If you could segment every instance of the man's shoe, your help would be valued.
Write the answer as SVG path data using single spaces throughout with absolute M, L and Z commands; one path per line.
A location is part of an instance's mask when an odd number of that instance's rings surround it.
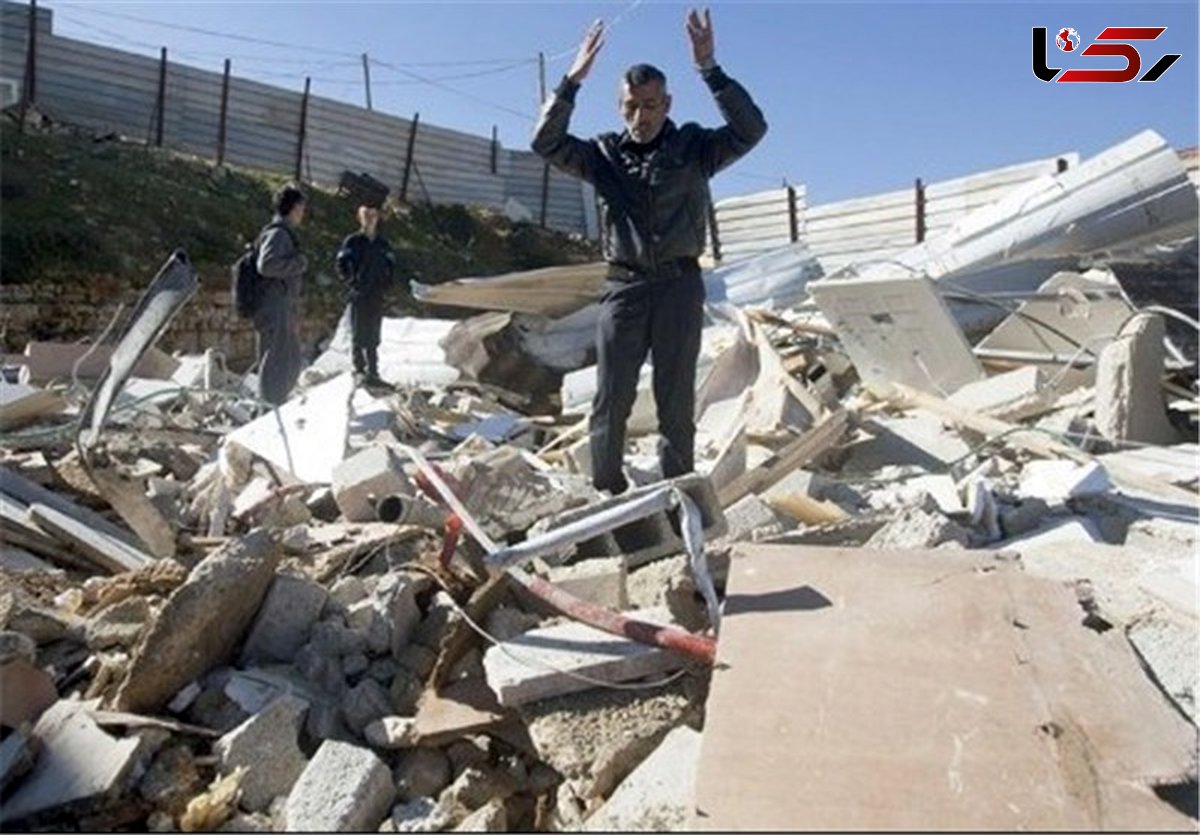
M 368 374 L 362 384 L 368 388 L 392 389 L 392 386 L 381 378 L 373 374 Z

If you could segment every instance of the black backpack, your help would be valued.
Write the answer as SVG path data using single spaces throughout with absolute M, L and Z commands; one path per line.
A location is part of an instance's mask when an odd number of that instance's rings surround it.
M 262 229 L 253 243 L 247 245 L 243 253 L 234 263 L 231 269 L 231 289 L 233 306 L 238 318 L 253 318 L 259 306 L 260 300 L 261 277 L 257 269 L 257 263 L 260 245 L 267 232 L 274 228 L 281 227 L 287 230 L 294 244 L 299 245 L 294 232 L 284 223 L 272 222 Z

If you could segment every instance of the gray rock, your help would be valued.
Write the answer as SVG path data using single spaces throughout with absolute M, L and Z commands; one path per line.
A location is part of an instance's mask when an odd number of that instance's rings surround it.
M 348 727 L 357 734 L 362 734 L 370 723 L 392 713 L 392 707 L 388 692 L 377 682 L 369 678 L 362 681 L 347 693 L 342 704 L 342 716 Z
M 401 667 L 396 674 L 389 689 L 390 713 L 402 716 L 412 716 L 416 714 L 417 708 L 424 689 L 422 683 L 411 672 Z
M 393 659 L 389 658 L 381 658 L 371 661 L 367 670 L 366 675 L 386 686 L 390 685 L 397 674 L 399 667 Z
M 317 623 L 313 628 L 310 643 L 319 655 L 339 657 L 366 652 L 366 638 L 337 619 L 331 619 Z
M 345 656 L 342 660 L 342 672 L 346 678 L 351 678 L 359 676 L 367 671 L 370 665 L 370 661 L 365 654 L 355 654 Z
M 352 735 L 342 719 L 341 707 L 337 704 L 325 703 L 313 704 L 308 713 L 305 730 L 309 737 L 318 740 L 329 740 L 348 741 L 352 739 Z
M 510 776 L 501 771 L 492 768 L 471 766 L 465 769 L 443 793 L 440 800 L 443 807 L 452 810 L 475 811 L 493 799 L 505 799 L 513 795 L 518 788 Z
M 450 761 L 446 754 L 438 748 L 417 748 L 403 752 L 393 773 L 396 784 L 398 797 L 403 802 L 410 802 L 423 797 L 435 797 L 450 784 L 452 775 Z
M 437 660 L 437 653 L 420 644 L 413 643 L 404 648 L 396 657 L 396 662 L 422 681 L 426 680 L 435 667 Z
M 416 596 L 432 586 L 432 579 L 423 575 L 416 575 L 397 572 L 383 576 L 374 591 L 374 597 L 384 618 L 391 627 L 391 649 L 394 656 L 398 655 L 402 649 L 410 643 L 416 628 L 421 619 L 421 612 L 416 601 Z
M 865 547 L 877 549 L 903 550 L 914 549 L 929 549 L 947 543 L 956 543 L 966 548 L 970 543 L 970 535 L 968 531 L 943 515 L 936 509 L 936 505 L 931 498 L 923 506 L 904 509 L 866 542 Z
M 392 812 L 391 820 L 395 831 L 399 833 L 420 832 L 440 832 L 450 825 L 451 821 L 450 815 L 435 801 L 429 798 L 420 798 L 409 803 L 395 807 Z
M 295 668 L 307 679 L 327 694 L 339 698 L 346 690 L 346 685 L 342 662 L 337 655 L 320 654 L 312 644 L 308 644 L 298 652 L 294 664 Z
M 382 655 L 392 650 L 392 629 L 380 608 L 378 602 L 373 599 L 367 599 L 354 604 L 347 610 L 347 624 L 360 637 L 368 651 L 373 655 Z
M 368 724 L 363 731 L 363 735 L 370 744 L 376 748 L 395 750 L 411 748 L 416 744 L 416 718 L 395 716 L 385 716 Z
M 86 627 L 86 637 L 89 648 L 95 651 L 99 651 L 116 647 L 130 648 L 135 644 L 151 617 L 150 605 L 144 596 L 134 596 L 109 606 L 92 616 Z
M 265 529 L 258 529 L 210 554 L 193 569 L 185 582 L 172 593 L 153 625 L 143 633 L 113 703 L 117 710 L 153 713 L 161 709 L 179 689 L 228 657 L 252 620 L 274 575 L 281 553 L 280 548 Z
M 371 750 L 342 742 L 325 741 L 293 786 L 284 810 L 284 823 L 287 831 L 327 832 L 374 831 L 385 817 L 395 798 L 395 789 L 388 767 Z
M 300 648 L 305 644 L 328 598 L 328 592 L 319 584 L 300 577 L 278 575 L 273 581 L 248 637 L 241 656 L 243 665 L 267 661 L 291 662 Z
M 468 768 L 484 766 L 491 760 L 489 737 L 478 735 L 455 741 L 446 748 L 446 753 L 451 765 L 453 773 L 457 776 Z
M 454 831 L 459 832 L 508 832 L 508 819 L 506 806 L 503 800 L 493 799 L 471 814 L 456 827 Z
M 276 796 L 287 794 L 305 768 L 307 761 L 298 746 L 299 731 L 308 709 L 308 703 L 291 696 L 284 696 L 275 700 L 262 711 L 218 740 L 213 749 L 220 759 L 221 774 L 228 774 L 241 765 L 248 769 L 241 783 L 242 807 L 252 812 L 266 811 Z
M 348 575 L 337 580 L 330 591 L 330 600 L 347 609 L 367 597 L 368 593 L 366 586 L 360 578 L 355 575 Z

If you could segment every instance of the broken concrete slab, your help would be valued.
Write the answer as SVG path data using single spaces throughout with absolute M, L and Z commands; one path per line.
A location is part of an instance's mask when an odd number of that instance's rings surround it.
M 624 556 L 588 559 L 568 566 L 551 568 L 547 575 L 547 580 L 563 591 L 594 604 L 620 611 L 628 606 L 626 585 L 627 571 Z
M 345 519 L 352 522 L 367 522 L 379 519 L 376 506 L 381 500 L 394 495 L 414 496 L 417 490 L 404 473 L 401 463 L 393 451 L 385 446 L 370 446 L 341 462 L 333 469 L 332 484 L 334 498 Z
M 1164 445 L 1175 443 L 1182 439 L 1167 418 L 1165 398 L 1161 383 L 1164 367 L 1164 352 L 1165 325 L 1162 317 L 1156 314 L 1138 313 L 1123 326 L 1119 336 L 1102 350 L 1097 365 L 1095 396 L 1095 423 L 1100 434 L 1109 439 Z
M 958 433 L 945 429 L 940 418 L 923 411 L 917 411 L 911 414 L 895 417 L 874 416 L 861 425 L 872 437 L 851 444 L 849 457 L 843 467 L 843 472 L 868 474 L 876 472 L 887 466 L 913 465 L 931 472 L 940 472 L 970 454 L 971 448 Z
M 1026 464 L 1022 471 L 1019 491 L 1021 498 L 1038 498 L 1050 503 L 1060 503 L 1069 499 L 1107 493 L 1113 486 L 1106 469 L 1097 462 L 1081 464 L 1070 461 L 1054 460 L 1036 460 Z
M 241 659 L 243 665 L 266 661 L 292 662 L 299 648 L 307 642 L 313 625 L 328 601 L 328 593 L 324 587 L 302 577 L 279 575 L 274 578 L 243 647 Z
M 951 395 L 948 400 L 958 406 L 999 419 L 1017 421 L 1031 418 L 1050 410 L 1063 390 L 1047 386 L 1047 377 L 1044 371 L 1035 365 L 1029 365 L 964 385 Z
M 1119 629 L 1099 634 L 1084 625 L 1073 589 L 1027 576 L 1015 565 L 981 555 L 743 546 L 732 563 L 725 620 L 708 705 L 692 825 L 712 830 L 751 829 L 1109 828 L 1172 829 L 1187 825 L 1185 816 L 1155 796 L 1150 786 L 1184 780 L 1193 772 L 1196 732 L 1145 677 Z M 1077 774 L 1081 755 L 1091 764 L 1083 795 Z M 872 786 L 873 803 L 862 804 L 862 786 Z M 823 687 L 805 686 L 819 669 Z
M 695 782 L 700 755 L 702 735 L 686 725 L 671 731 L 654 752 L 624 780 L 601 809 L 586 819 L 583 829 L 590 832 L 615 831 L 678 831 L 690 828 L 696 801 Z
M 392 806 L 396 791 L 388 767 L 370 750 L 347 743 L 329 740 L 323 743 L 298 779 L 288 797 L 283 813 L 284 825 L 288 831 L 321 832 L 375 831 Z
M 1035 556 L 1053 550 L 1066 543 L 1078 543 L 1087 544 L 1103 542 L 1104 538 L 1098 526 L 1087 517 L 1060 518 L 1051 517 L 1037 528 L 1032 531 L 1000 543 L 997 547 L 1015 551 L 1023 555 Z
M 1166 446 L 1154 446 L 1128 449 L 1117 452 L 1098 455 L 1096 460 L 1103 464 L 1114 462 L 1150 478 L 1158 479 L 1181 486 L 1193 486 L 1200 478 L 1200 445 L 1191 443 Z
M 608 682 L 620 682 L 672 672 L 683 664 L 682 657 L 670 652 L 611 635 L 581 623 L 570 623 L 531 631 L 489 648 L 483 659 L 489 685 L 496 694 L 501 705 L 510 706 L 587 689 L 593 685 L 577 677 Z M 631 618 L 667 626 L 670 618 L 662 609 L 629 613 Z
M 931 499 L 926 506 L 904 508 L 867 540 L 864 547 L 872 549 L 898 550 L 905 549 L 929 549 L 948 543 L 956 543 L 964 548 L 970 545 L 969 531 L 940 513 Z
M 24 350 L 23 363 L 28 370 L 28 378 L 30 383 L 43 384 L 54 380 L 69 381 L 76 374 L 83 379 L 97 379 L 109 368 L 112 355 L 116 349 L 112 346 L 76 343 L 28 342 Z M 178 368 L 178 362 L 161 350 L 151 346 L 137 361 L 133 369 L 134 373 L 143 378 L 168 380 Z
M 136 764 L 143 743 L 137 738 L 117 739 L 104 732 L 87 714 L 87 704 L 63 700 L 52 706 L 42 715 L 34 729 L 33 736 L 41 746 L 35 767 L 0 810 L 0 818 L 7 828 L 16 822 L 37 814 L 106 795 L 119 789 Z
M 344 459 L 348 432 L 350 400 L 355 391 L 352 373 L 344 373 L 303 393 L 277 408 L 228 434 L 224 443 L 241 446 L 279 467 L 301 482 L 311 484 L 332 484 L 334 470 Z
M 723 537 L 732 543 L 751 539 L 754 532 L 765 531 L 770 534 L 782 532 L 783 526 L 773 507 L 756 494 L 748 494 L 724 510 L 729 529 Z
M 185 685 L 198 678 L 230 654 L 250 623 L 268 588 L 281 555 L 280 548 L 267 531 L 259 529 L 216 550 L 198 564 L 185 583 L 171 594 L 153 626 L 144 633 L 136 648 L 128 670 L 114 699 L 115 708 L 134 712 L 155 711 L 164 705 Z
M 392 811 L 389 821 L 385 821 L 386 830 L 381 831 L 404 833 L 415 832 L 443 832 L 451 823 L 451 816 L 437 801 L 428 797 L 422 797 L 405 804 L 397 805 Z
M 493 799 L 466 817 L 453 831 L 458 832 L 503 832 L 508 831 L 508 817 L 505 804 L 502 799 Z
M 9 431 L 35 421 L 56 415 L 62 412 L 66 404 L 64 399 L 60 393 L 22 384 L 12 384 L 0 379 L 0 430 Z
M 136 542 L 133 536 L 98 513 L 80 506 L 61 495 L 30 480 L 11 468 L 0 464 L 0 489 L 8 496 L 26 506 L 36 504 L 45 505 L 91 528 L 134 547 Z
M 214 745 L 214 753 L 219 757 L 221 774 L 228 775 L 241 766 L 246 770 L 241 782 L 242 806 L 250 812 L 266 811 L 276 797 L 287 795 L 309 762 L 298 746 L 299 732 L 308 709 L 308 702 L 289 696 L 284 696 L 274 700 L 260 712 L 219 739 Z

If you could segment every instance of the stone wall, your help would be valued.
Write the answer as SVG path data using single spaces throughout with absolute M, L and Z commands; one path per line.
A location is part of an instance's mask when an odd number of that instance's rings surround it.
M 72 342 L 97 339 L 123 302 L 126 316 L 137 303 L 141 290 L 113 280 L 93 279 L 85 287 L 57 284 L 0 285 L 0 328 L 6 353 L 21 353 L 28 341 L 53 341 Z M 242 370 L 252 364 L 255 350 L 255 335 L 250 321 L 237 318 L 232 309 L 228 286 L 202 289 L 181 311 L 159 343 L 159 347 L 168 352 L 198 353 L 210 347 L 222 352 L 231 370 Z M 314 296 L 306 299 L 302 333 L 305 352 L 311 354 L 319 340 L 332 334 L 342 310 L 341 302 L 334 297 Z M 120 334 L 110 336 L 112 342 Z

